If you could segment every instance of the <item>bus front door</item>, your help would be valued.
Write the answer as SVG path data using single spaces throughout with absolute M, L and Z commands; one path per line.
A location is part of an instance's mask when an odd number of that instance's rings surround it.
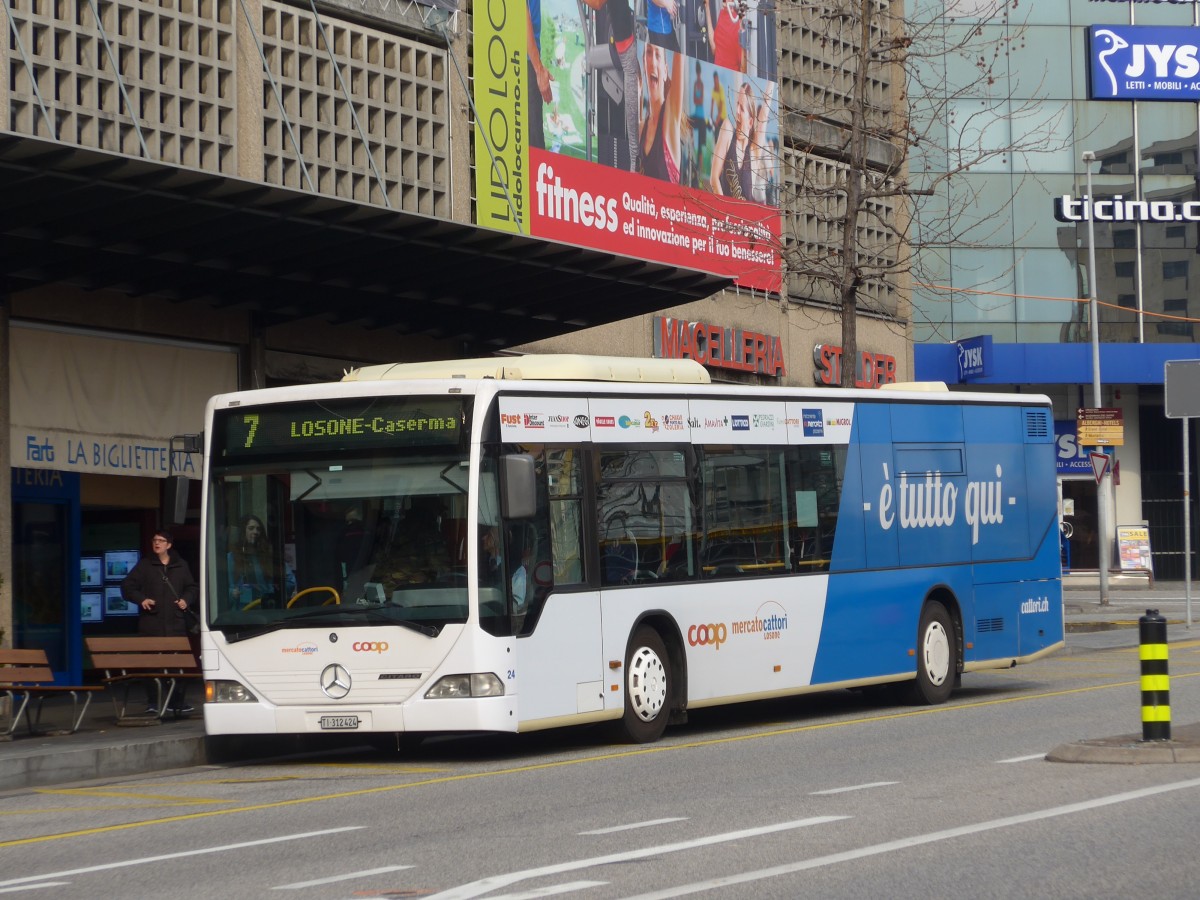
M 599 591 L 554 592 L 547 596 L 536 625 L 530 633 L 517 639 L 518 675 L 518 713 L 521 725 L 548 724 L 550 719 L 567 719 L 583 714 L 601 712 L 604 706 L 604 672 L 602 656 L 602 623 Z

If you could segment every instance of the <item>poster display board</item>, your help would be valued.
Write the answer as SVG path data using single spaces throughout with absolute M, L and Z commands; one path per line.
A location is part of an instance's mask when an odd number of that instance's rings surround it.
M 1149 531 L 1147 526 L 1117 526 L 1117 533 L 1118 550 L 1121 570 L 1152 570 Z

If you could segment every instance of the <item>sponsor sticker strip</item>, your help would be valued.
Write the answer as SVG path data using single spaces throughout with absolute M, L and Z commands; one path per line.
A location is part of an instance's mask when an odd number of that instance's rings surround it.
M 604 397 L 500 397 L 501 436 L 504 441 L 627 443 L 717 442 L 731 444 L 848 444 L 853 420 L 853 403 L 810 401 L 790 401 L 651 399 Z

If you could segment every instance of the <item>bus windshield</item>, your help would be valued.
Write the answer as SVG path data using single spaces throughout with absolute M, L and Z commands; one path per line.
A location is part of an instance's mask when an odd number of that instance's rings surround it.
M 467 621 L 467 564 L 468 457 L 459 440 L 440 435 L 433 442 L 412 438 L 339 447 L 337 456 L 312 453 L 319 440 L 269 447 L 250 447 L 250 440 L 231 437 L 243 416 L 230 417 L 217 432 L 225 464 L 214 461 L 209 489 L 206 612 L 208 625 L 233 641 L 282 628 L 335 623 L 406 625 L 434 635 L 445 625 Z M 306 424 L 312 417 L 302 410 L 293 417 Z

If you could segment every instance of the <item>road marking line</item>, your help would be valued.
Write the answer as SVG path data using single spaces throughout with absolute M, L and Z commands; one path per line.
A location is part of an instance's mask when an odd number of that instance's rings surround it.
M 581 836 L 588 835 L 597 835 L 613 833 L 630 830 L 682 821 L 687 821 L 687 817 L 673 817 L 628 824 L 581 832 L 577 834 Z
M 831 795 L 861 790 L 898 784 L 898 782 L 892 781 L 883 781 L 857 785 L 810 792 L 811 796 Z
M 1035 760 L 1044 760 L 1046 755 L 1045 753 L 1038 753 L 1028 755 L 999 760 L 996 763 L 1003 764 L 1018 763 Z
M 1200 787 L 1200 778 L 1136 790 L 1066 805 L 911 837 L 742 874 L 726 876 L 626 898 L 626 900 L 660 900 L 749 883 L 772 877 L 791 874 L 975 834 L 1077 813 L 1169 792 Z
M 299 889 L 334 883 L 347 880 L 414 868 L 412 865 L 396 865 L 333 876 L 302 882 L 275 886 L 273 890 Z
M 713 835 L 696 839 L 557 864 L 490 877 L 456 887 L 434 895 L 428 900 L 469 900 L 527 879 L 555 875 L 586 868 L 630 861 L 687 850 L 821 824 L 825 824 L 851 818 L 848 816 L 821 816 Z
M 517 893 L 499 895 L 487 900 L 536 900 L 540 898 L 605 885 L 609 882 L 587 881 L 578 881 Z
M 5 888 L 0 888 L 0 893 L 10 893 L 20 891 L 24 891 L 69 885 L 71 882 L 48 882 L 36 884 L 26 885 Z
M 326 830 L 301 833 L 213 847 L 102 864 L 34 876 L 28 876 L 0 881 L 0 888 L 16 885 L 24 885 L 49 879 L 116 869 L 214 853 L 237 849 L 259 846 L 362 829 L 366 826 L 345 826 Z

